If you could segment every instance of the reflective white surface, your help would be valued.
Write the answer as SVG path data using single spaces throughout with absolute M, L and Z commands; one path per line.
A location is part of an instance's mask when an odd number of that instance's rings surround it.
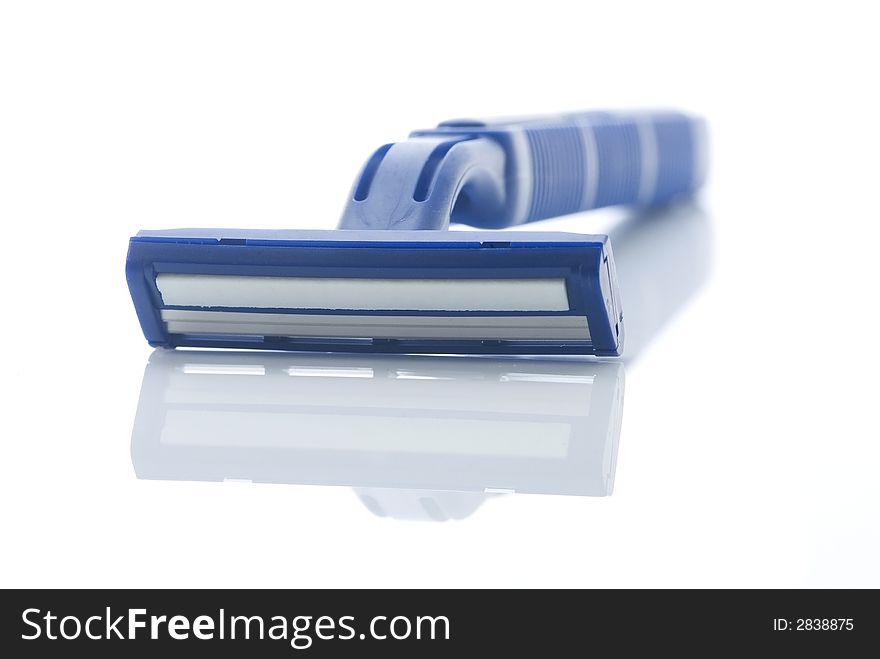
M 516 492 L 600 496 L 611 495 L 623 400 L 623 366 L 620 362 L 412 357 L 361 357 L 338 355 L 299 355 L 156 350 L 146 370 L 132 436 L 132 459 L 138 478 L 354 486 L 369 509 L 382 516 L 441 520 L 464 517 L 458 511 L 462 500 L 473 506 L 491 494 Z
M 2 282 L 3 418 L 0 442 L 0 586 L 880 586 L 880 437 L 876 409 L 880 204 L 876 191 L 880 107 L 870 81 L 880 54 L 873 19 L 836 9 L 741 3 L 727 10 L 701 3 L 596 4 L 547 2 L 504 14 L 491 2 L 431 7 L 369 3 L 303 9 L 294 2 L 233 7 L 215 3 L 5 3 L 0 8 L 0 218 L 3 234 Z M 665 106 L 702 112 L 709 118 L 712 168 L 699 208 L 643 217 L 628 239 L 619 225 L 613 237 L 627 322 L 626 392 L 610 497 L 437 490 L 449 474 L 431 472 L 424 452 L 419 483 L 396 471 L 368 482 L 336 469 L 338 485 L 220 482 L 136 478 L 131 441 L 150 349 L 142 339 L 123 278 L 126 239 L 140 229 L 178 227 L 333 228 L 358 167 L 375 147 L 445 119 L 608 107 Z M 407 380 L 384 382 L 397 400 L 376 401 L 362 363 L 319 364 L 294 360 L 287 364 L 325 433 L 328 408 L 375 405 L 382 423 L 398 423 L 432 446 L 451 433 L 424 428 L 403 399 Z M 503 387 L 498 373 L 555 373 L 553 359 L 520 370 L 488 368 L 495 380 L 431 381 L 434 409 L 456 424 L 487 413 L 481 387 Z M 571 420 L 578 381 L 555 395 L 488 412 L 489 424 L 539 416 L 555 404 Z M 561 219 L 524 229 L 600 232 L 626 214 L 614 211 Z M 352 400 L 328 401 L 331 379 L 350 388 Z M 206 441 L 232 430 L 233 423 L 216 426 Z M 473 486 L 508 488 L 473 476 Z M 224 478 L 257 478 L 223 470 Z M 427 516 L 445 523 L 407 521 Z

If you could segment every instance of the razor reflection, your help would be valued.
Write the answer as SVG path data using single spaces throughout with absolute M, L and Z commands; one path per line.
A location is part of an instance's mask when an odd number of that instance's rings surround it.
M 132 440 L 132 459 L 138 478 L 205 481 L 244 480 L 256 482 L 353 486 L 370 511 L 394 517 L 440 519 L 466 517 L 491 493 L 506 492 L 607 496 L 612 491 L 623 396 L 623 365 L 616 363 L 414 357 L 307 356 L 283 354 L 156 350 L 146 369 Z
M 153 353 L 145 372 L 132 441 L 132 458 L 138 478 L 205 481 L 245 480 L 258 482 L 352 486 L 365 506 L 378 515 L 404 519 L 460 519 L 472 513 L 488 498 L 504 492 L 605 496 L 612 493 L 623 400 L 623 364 L 598 361 L 564 361 L 542 358 L 445 358 L 422 356 L 305 355 L 288 353 L 158 350 Z M 626 301 L 628 342 L 625 360 L 630 364 L 701 286 L 711 267 L 711 239 L 707 219 L 697 206 L 685 205 L 628 219 L 611 231 L 619 264 L 621 293 Z

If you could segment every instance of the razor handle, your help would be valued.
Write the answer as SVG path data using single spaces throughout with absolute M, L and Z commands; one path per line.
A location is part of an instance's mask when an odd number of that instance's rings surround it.
M 695 192 L 705 179 L 706 134 L 704 120 L 681 113 L 664 111 L 660 112 L 588 112 L 516 119 L 447 121 L 432 129 L 414 131 L 407 141 L 383 145 L 370 157 L 356 180 L 339 227 L 346 229 L 446 229 L 451 222 L 496 229 L 602 207 L 618 205 L 659 206 Z

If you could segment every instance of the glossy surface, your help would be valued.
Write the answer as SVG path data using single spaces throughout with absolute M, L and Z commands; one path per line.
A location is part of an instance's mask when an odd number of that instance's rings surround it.
M 338 485 L 385 490 L 382 500 L 415 499 L 427 519 L 435 518 L 436 502 L 448 492 L 529 493 L 608 496 L 612 491 L 623 401 L 623 363 L 615 362 L 480 358 L 319 356 L 253 352 L 229 353 L 157 349 L 146 369 L 132 435 L 132 461 L 138 477 L 148 479 Z M 386 513 L 374 494 L 371 509 L 384 517 Z
M 3 226 L 2 435 L 0 442 L 0 586 L 880 586 L 877 288 L 880 233 L 876 156 L 880 151 L 880 109 L 870 81 L 879 57 L 874 21 L 854 15 L 831 21 L 828 10 L 777 5 L 558 5 L 551 0 L 527 11 L 510 11 L 500 26 L 497 6 L 468 3 L 437 7 L 356 3 L 345 9 L 273 5 L 58 3 L 52 7 L 6 3 L 0 9 L 0 220 Z M 380 143 L 405 137 L 401 130 L 454 116 L 524 114 L 568 108 L 662 106 L 690 108 L 708 118 L 713 161 L 708 186 L 696 208 L 642 218 L 612 237 L 627 318 L 626 387 L 611 497 L 455 491 L 425 491 L 404 479 L 330 486 L 138 479 L 131 437 L 151 350 L 143 340 L 122 275 L 126 240 L 144 225 L 332 230 L 362 159 Z M 452 420 L 497 419 L 474 381 L 449 380 L 416 408 L 434 405 Z M 379 404 L 379 417 L 434 445 L 447 433 L 425 430 L 400 399 Z M 581 214 L 527 229 L 600 233 L 627 213 Z M 348 410 L 371 402 L 367 383 L 354 384 L 351 368 L 378 368 L 354 360 L 335 379 L 352 392 L 337 403 Z M 504 420 L 546 415 L 547 406 L 572 403 L 565 393 L 549 400 L 518 400 Z M 310 388 L 317 426 L 322 428 L 332 379 L 326 369 Z M 359 426 L 338 436 L 357 443 L 368 430 Z M 300 382 L 313 363 L 290 362 Z M 256 433 L 239 441 L 269 441 Z

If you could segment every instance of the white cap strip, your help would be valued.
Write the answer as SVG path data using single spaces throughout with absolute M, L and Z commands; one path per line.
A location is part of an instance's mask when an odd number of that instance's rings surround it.
M 160 273 L 155 280 L 166 306 L 246 308 L 251 309 L 306 309 L 396 311 L 566 311 L 570 308 L 564 279 L 536 278 L 510 279 L 387 279 L 280 277 Z

